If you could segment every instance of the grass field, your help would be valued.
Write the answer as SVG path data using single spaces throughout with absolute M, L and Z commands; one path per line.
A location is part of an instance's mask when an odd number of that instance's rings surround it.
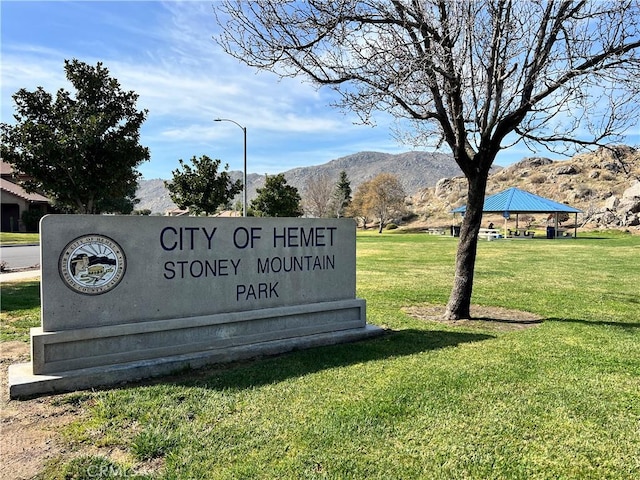
M 403 307 L 445 303 L 451 287 L 456 240 L 449 237 L 384 232 L 358 234 L 358 296 L 367 299 L 368 322 L 387 327 L 390 333 L 374 340 L 315 349 L 170 377 L 164 382 L 58 396 L 56 402 L 75 404 L 88 413 L 64 432 L 70 450 L 87 453 L 72 461 L 53 461 L 40 478 L 92 478 L 86 472 L 104 472 L 103 478 L 216 479 L 262 478 L 271 479 L 329 478 L 334 479 L 541 479 L 558 478 L 627 479 L 640 478 L 640 237 L 622 234 L 592 234 L 574 240 L 480 241 L 473 304 L 502 307 L 536 313 L 545 319 L 540 325 L 517 331 L 503 331 L 481 326 L 462 327 L 415 319 L 402 312 Z M 8 326 L 37 311 L 37 291 L 31 282 L 3 291 L 3 323 Z M 23 327 L 18 326 L 9 338 L 20 338 Z M 106 457 L 107 450 L 120 452 L 117 457 Z
M 0 232 L 0 245 L 14 245 L 35 244 L 39 243 L 39 233 L 20 233 Z

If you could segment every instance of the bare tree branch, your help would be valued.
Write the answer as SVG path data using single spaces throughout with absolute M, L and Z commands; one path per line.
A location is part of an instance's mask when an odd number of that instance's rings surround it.
M 563 150 L 606 145 L 619 140 L 626 130 L 637 127 L 640 116 L 640 0 L 464 0 L 336 0 L 272 1 L 224 0 L 214 8 L 223 32 L 217 39 L 226 52 L 249 65 L 285 76 L 303 76 L 319 86 L 327 85 L 340 95 L 335 106 L 355 112 L 364 123 L 373 123 L 376 112 L 384 111 L 411 125 L 410 137 L 423 146 L 447 146 L 469 182 L 467 210 L 461 229 L 455 280 L 447 315 L 455 319 L 467 314 L 472 288 L 477 239 L 489 170 L 500 150 L 520 142 L 531 148 L 542 145 Z

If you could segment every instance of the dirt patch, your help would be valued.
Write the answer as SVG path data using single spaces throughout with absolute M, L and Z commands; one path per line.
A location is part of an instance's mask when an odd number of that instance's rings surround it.
M 0 429 L 2 441 L 0 443 L 0 480 L 19 480 L 32 478 L 42 470 L 48 460 L 66 454 L 65 447 L 60 438 L 60 429 L 75 420 L 82 414 L 81 409 L 70 404 L 60 404 L 58 396 L 51 396 L 22 401 L 9 399 L 8 390 L 8 366 L 14 363 L 29 361 L 29 345 L 23 342 L 14 341 L 0 343 Z
M 543 318 L 534 314 L 517 310 L 512 310 L 499 307 L 490 307 L 475 305 L 471 305 L 471 313 L 472 319 L 448 320 L 444 319 L 445 305 L 422 305 L 420 306 L 405 307 L 401 310 L 416 319 L 433 321 L 452 326 L 478 328 L 496 331 L 509 331 L 520 330 L 533 327 L 542 323 Z

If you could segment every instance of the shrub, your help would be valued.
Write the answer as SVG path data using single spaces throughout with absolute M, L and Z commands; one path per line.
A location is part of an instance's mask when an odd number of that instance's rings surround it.
M 534 217 L 530 215 L 522 215 L 521 214 L 520 219 L 525 224 L 527 228 L 531 228 L 535 221 L 535 217 Z
M 418 218 L 419 217 L 418 214 L 417 214 L 413 212 L 409 212 L 400 219 L 404 222 L 409 222 Z
M 547 178 L 545 175 L 541 174 L 537 174 L 532 176 L 531 176 L 529 180 L 531 184 L 542 184 L 546 182 Z
M 42 210 L 36 209 L 31 209 L 23 211 L 23 212 L 21 217 L 27 231 L 28 232 L 33 233 L 38 232 L 39 224 L 40 219 L 46 214 Z
M 398 228 L 398 225 L 394 223 L 390 223 L 385 226 L 386 231 L 387 230 L 393 230 Z
M 576 189 L 575 194 L 575 198 L 578 199 L 584 199 L 589 197 L 593 195 L 593 191 L 591 188 L 584 186 L 580 186 Z

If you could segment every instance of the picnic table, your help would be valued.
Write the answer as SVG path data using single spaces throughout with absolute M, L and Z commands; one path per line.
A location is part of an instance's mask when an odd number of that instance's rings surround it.
M 507 236 L 512 238 L 516 237 L 525 238 L 533 238 L 535 234 L 535 232 L 527 228 L 517 228 L 515 229 L 508 229 L 507 232 Z
M 556 237 L 563 238 L 571 238 L 572 236 L 572 232 L 568 230 L 564 229 L 557 229 L 556 232 Z
M 485 238 L 489 241 L 501 238 L 503 237 L 499 229 L 480 228 L 479 232 L 479 236 L 483 238 Z

